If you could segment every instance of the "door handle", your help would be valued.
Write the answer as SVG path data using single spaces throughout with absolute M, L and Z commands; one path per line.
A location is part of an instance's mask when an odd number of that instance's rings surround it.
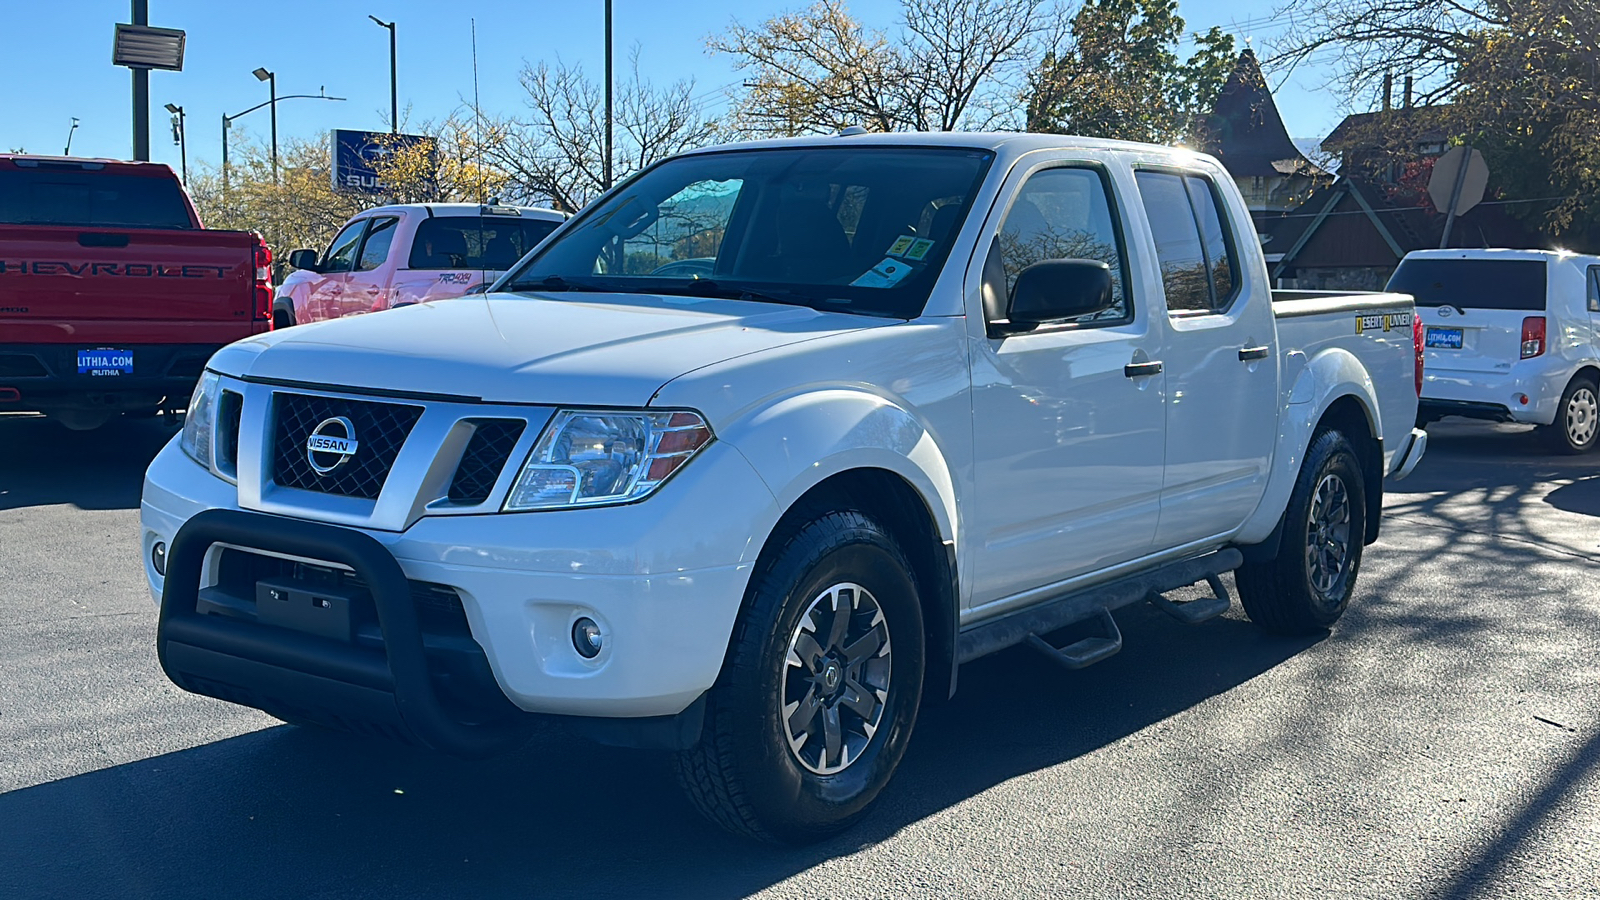
M 1159 361 L 1148 361 L 1150 362 L 1131 363 L 1124 366 L 1124 375 L 1129 378 L 1137 378 L 1155 375 L 1163 372 L 1163 364 Z
M 1239 359 L 1246 362 L 1262 360 L 1268 358 L 1270 354 L 1270 347 L 1265 346 L 1241 348 L 1238 352 Z

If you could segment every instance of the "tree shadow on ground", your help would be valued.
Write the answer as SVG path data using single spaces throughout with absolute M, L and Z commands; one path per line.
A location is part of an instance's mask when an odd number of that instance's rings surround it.
M 486 762 L 463 762 L 388 744 L 282 726 L 0 795 L 0 883 L 16 896 L 85 898 L 98 896 L 231 897 L 646 896 L 741 897 L 874 843 L 1008 779 L 1075 759 L 1260 675 L 1312 643 L 1270 638 L 1232 617 L 1191 629 L 1145 608 L 1127 611 L 1128 650 L 1082 673 L 1067 673 L 1026 650 L 1015 649 L 965 667 L 958 697 L 926 709 L 903 767 L 868 820 L 839 839 L 803 849 L 760 847 L 705 825 L 677 794 L 665 755 L 603 748 L 553 732 L 520 753 Z

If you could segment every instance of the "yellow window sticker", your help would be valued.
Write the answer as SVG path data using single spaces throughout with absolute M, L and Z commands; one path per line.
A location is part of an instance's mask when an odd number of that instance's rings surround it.
M 899 256 L 904 255 L 907 251 L 918 240 L 912 235 L 900 235 L 886 252 L 891 256 Z

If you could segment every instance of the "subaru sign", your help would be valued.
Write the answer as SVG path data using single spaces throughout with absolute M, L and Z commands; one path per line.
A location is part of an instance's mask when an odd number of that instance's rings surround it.
M 384 159 L 397 151 L 423 145 L 431 152 L 433 138 L 417 135 L 345 130 L 335 130 L 331 132 L 332 184 L 334 190 L 375 194 L 384 192 L 385 188 L 378 173 Z

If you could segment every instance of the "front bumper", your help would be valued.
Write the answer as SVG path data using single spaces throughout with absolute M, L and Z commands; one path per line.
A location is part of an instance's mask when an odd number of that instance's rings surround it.
M 391 708 L 420 742 L 443 747 L 447 740 L 403 721 L 414 677 L 382 673 L 383 656 L 393 665 L 395 642 L 414 643 L 403 617 L 382 616 L 383 651 L 361 663 L 334 641 L 273 626 L 258 626 L 249 647 L 221 633 L 250 622 L 218 622 L 215 615 L 191 614 L 191 595 L 217 584 L 219 555 L 231 547 L 350 569 L 373 590 L 374 604 L 404 605 L 397 579 L 443 586 L 454 593 L 499 694 L 519 711 L 570 716 L 639 719 L 674 716 L 690 708 L 718 677 L 759 542 L 778 516 L 773 498 L 736 450 L 715 443 L 649 501 L 625 506 L 543 513 L 424 517 L 402 532 L 359 529 L 238 510 L 238 489 L 191 462 L 173 442 L 158 455 L 147 475 L 141 514 L 146 573 L 163 609 L 163 641 L 177 647 L 174 681 L 192 690 L 208 678 L 225 686 L 205 693 L 273 711 L 265 688 L 312 677 L 353 686 L 323 692 L 338 714 L 381 725 L 394 722 Z M 571 626 L 582 615 L 597 621 L 606 637 L 602 652 L 591 661 L 576 653 Z M 193 670 L 199 657 L 189 647 L 246 660 L 227 664 L 232 682 Z M 158 542 L 170 545 L 166 577 L 155 571 L 151 553 Z M 198 563 L 180 553 L 179 535 L 199 521 L 184 542 L 200 547 Z M 308 696 L 328 686 L 308 681 L 296 696 Z M 219 513 L 246 517 L 215 528 Z M 262 650 L 275 642 L 307 653 Z M 335 542 L 332 535 L 365 548 L 359 551 Z

